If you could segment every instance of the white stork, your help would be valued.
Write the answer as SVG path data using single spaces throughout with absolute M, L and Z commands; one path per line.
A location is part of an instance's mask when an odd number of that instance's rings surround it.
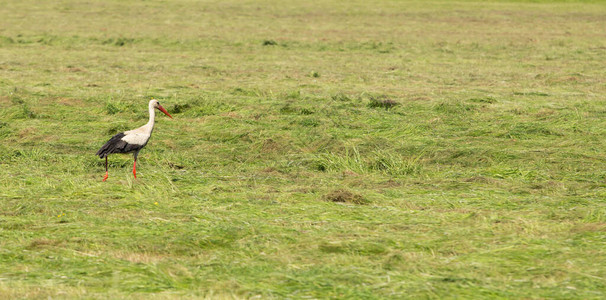
M 147 124 L 136 129 L 119 133 L 115 135 L 97 151 L 96 155 L 97 155 L 101 158 L 105 158 L 105 162 L 106 174 L 102 181 L 106 181 L 108 177 L 108 160 L 107 156 L 112 153 L 134 153 L 133 175 L 136 179 L 136 162 L 139 151 L 146 145 L 150 138 L 153 130 L 155 118 L 155 107 L 172 119 L 172 117 L 160 104 L 157 100 L 153 99 L 149 103 L 149 120 Z

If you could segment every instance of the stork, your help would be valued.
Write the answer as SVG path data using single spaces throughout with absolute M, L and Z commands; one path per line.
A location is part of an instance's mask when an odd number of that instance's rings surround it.
M 148 106 L 149 112 L 149 119 L 148 123 L 136 129 L 131 130 L 119 133 L 115 135 L 97 151 L 96 155 L 97 155 L 101 158 L 105 158 L 105 162 L 106 174 L 102 181 L 106 181 L 108 177 L 108 155 L 114 153 L 133 153 L 134 157 L 133 172 L 134 177 L 136 178 L 136 164 L 139 151 L 146 145 L 150 138 L 153 130 L 155 118 L 155 107 L 172 119 L 172 117 L 160 104 L 156 99 L 151 99 Z

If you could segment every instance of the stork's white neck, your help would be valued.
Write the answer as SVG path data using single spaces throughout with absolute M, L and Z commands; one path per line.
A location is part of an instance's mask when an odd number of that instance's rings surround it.
M 143 126 L 149 131 L 150 135 L 152 131 L 155 123 L 155 110 L 152 102 L 150 100 L 149 107 L 149 120 L 147 124 Z

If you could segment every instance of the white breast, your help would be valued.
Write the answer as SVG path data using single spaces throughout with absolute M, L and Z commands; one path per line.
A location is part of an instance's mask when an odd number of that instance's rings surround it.
M 143 145 L 145 145 L 149 139 L 151 135 L 149 134 L 144 133 L 128 132 L 129 131 L 125 132 L 125 136 L 120 140 L 122 140 L 130 144 Z

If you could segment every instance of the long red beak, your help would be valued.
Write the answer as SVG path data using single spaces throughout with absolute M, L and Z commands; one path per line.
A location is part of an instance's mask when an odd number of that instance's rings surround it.
M 158 109 L 172 119 L 172 116 L 160 105 L 158 105 Z

